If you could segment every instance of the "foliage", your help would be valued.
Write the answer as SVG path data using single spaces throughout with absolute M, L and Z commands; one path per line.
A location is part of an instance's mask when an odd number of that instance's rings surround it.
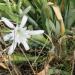
M 24 52 L 24 56 L 22 56 L 22 54 L 19 55 L 15 54 L 15 59 L 12 61 L 14 61 L 19 58 L 24 59 L 22 60 L 16 60 L 18 61 L 29 61 L 33 60 L 32 62 L 36 64 L 38 62 L 42 62 L 39 60 L 43 59 L 45 62 L 48 57 L 49 52 L 54 52 L 56 56 L 55 59 L 57 59 L 54 64 L 52 68 L 50 69 L 49 70 L 49 74 L 57 74 L 55 73 L 60 72 L 61 75 L 69 75 L 71 73 L 72 67 L 72 62 L 70 62 L 73 59 L 67 60 L 70 58 L 68 57 L 73 57 L 73 53 L 75 45 L 75 33 L 74 35 L 75 30 L 74 26 L 75 22 L 75 1 L 73 0 L 9 0 L 0 0 L 0 17 L 4 17 L 3 16 L 10 19 L 15 26 L 16 24 L 14 23 L 20 23 L 21 19 L 24 16 L 22 15 L 26 15 L 30 18 L 28 18 L 27 28 L 31 30 L 34 29 L 41 29 L 45 31 L 44 35 L 34 36 L 33 35 L 31 39 L 29 39 L 29 43 L 31 48 L 30 51 L 26 52 L 27 51 L 22 51 Z M 1 24 L 0 29 L 2 25 L 2 29 L 0 32 L 1 34 L 5 35 L 5 34 L 10 32 L 10 30 L 6 27 L 3 25 L 4 23 Z M 5 42 L 8 45 L 6 46 L 1 43 L 1 45 L 3 49 L 7 48 L 10 44 L 9 40 L 7 43 Z M 22 53 L 20 52 L 20 48 L 16 48 L 17 51 L 19 49 L 19 53 Z M 25 55 L 27 55 L 28 60 L 26 58 L 25 60 Z M 67 63 L 68 60 L 70 63 Z M 23 48 L 22 45 L 21 48 Z M 17 53 L 17 52 L 18 51 L 14 52 Z M 68 69 L 69 67 L 69 71 Z M 61 61 L 58 61 L 59 60 Z M 59 63 L 60 62 L 62 63 Z

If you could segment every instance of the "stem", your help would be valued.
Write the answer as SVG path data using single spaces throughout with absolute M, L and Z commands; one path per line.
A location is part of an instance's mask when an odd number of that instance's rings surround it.
M 74 67 L 75 61 L 75 50 L 73 56 L 72 68 L 71 75 L 75 75 L 73 74 L 74 70 L 75 65 Z
M 40 53 L 32 65 L 34 65 L 38 59 L 43 50 L 46 45 L 47 41 L 46 41 L 43 47 L 40 52 Z
M 16 74 L 17 75 L 19 75 L 19 72 L 17 72 L 15 65 L 14 66 L 11 62 L 11 60 L 10 56 L 8 56 L 9 60 L 10 63 Z
M 21 51 L 25 57 L 29 64 L 34 74 L 35 75 L 36 73 L 28 59 L 26 55 L 21 47 L 19 47 Z

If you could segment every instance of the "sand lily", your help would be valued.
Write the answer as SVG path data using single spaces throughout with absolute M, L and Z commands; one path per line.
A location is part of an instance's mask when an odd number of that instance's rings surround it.
M 2 17 L 1 19 L 5 24 L 7 26 L 10 28 L 11 28 L 11 32 L 3 37 L 4 39 L 4 41 L 12 40 L 13 41 L 11 46 L 9 47 L 8 54 L 11 55 L 14 51 L 17 45 L 18 43 L 18 46 L 21 42 L 22 43 L 25 49 L 25 50 L 29 50 L 28 41 L 27 39 L 31 37 L 31 35 L 36 35 L 44 33 L 44 31 L 42 30 L 33 30 L 35 31 L 31 30 L 27 30 L 27 28 L 23 26 L 27 25 L 26 24 L 28 17 L 24 15 L 23 17 L 20 25 L 16 25 L 16 27 L 6 18 Z

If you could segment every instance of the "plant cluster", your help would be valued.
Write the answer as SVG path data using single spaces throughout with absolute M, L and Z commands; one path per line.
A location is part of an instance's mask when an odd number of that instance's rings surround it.
M 52 75 L 69 75 L 73 73 L 74 68 L 74 64 L 75 58 L 74 59 L 75 54 L 74 50 L 75 44 L 75 30 L 74 26 L 75 22 L 75 8 L 74 10 L 75 4 L 74 6 L 75 2 L 74 0 L 0 0 L 0 18 L 1 16 L 0 23 L 0 56 L 2 60 L 0 66 L 1 66 L 5 69 L 8 69 L 11 75 L 12 73 L 11 69 L 10 71 L 9 63 L 13 69 L 14 67 L 14 73 L 18 75 L 19 72 L 13 64 L 13 63 L 19 65 L 19 64 L 23 64 L 23 65 L 28 64 L 28 67 L 32 69 L 33 74 L 37 73 L 38 71 L 43 69 L 44 67 L 44 65 L 50 64 L 51 68 L 50 68 L 48 73 Z M 22 70 L 24 68 L 25 70 L 24 66 L 22 66 Z M 51 60 L 51 59 L 53 59 L 52 63 Z M 24 61 L 24 64 L 23 63 Z

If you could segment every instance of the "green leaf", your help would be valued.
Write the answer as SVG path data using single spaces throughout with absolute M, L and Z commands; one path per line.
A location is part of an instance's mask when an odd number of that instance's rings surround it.
M 27 61 L 27 60 L 23 54 L 24 53 L 16 53 L 12 55 L 11 54 L 12 62 L 16 63 L 20 63 L 26 61 Z M 29 61 L 34 61 L 37 57 L 36 55 L 35 57 L 29 54 L 26 54 L 25 52 L 25 54 Z
M 56 21 L 56 26 L 55 31 L 56 35 L 59 35 L 60 33 L 60 25 L 58 21 Z
M 22 13 L 21 16 L 25 15 L 26 14 L 31 10 L 31 6 L 29 6 L 26 8 L 25 9 Z
M 50 37 L 51 35 L 51 31 L 49 25 L 49 21 L 50 20 L 46 19 L 46 25 L 47 31 L 49 35 Z
M 55 27 L 54 23 L 50 20 L 49 21 L 49 25 L 51 30 L 55 32 Z
M 36 27 L 38 27 L 38 24 L 34 21 L 36 20 L 34 20 L 29 16 L 28 15 L 28 19 L 30 23 Z
M 11 4 L 12 3 L 8 0 L 4 0 L 6 5 L 7 5 L 8 8 L 10 12 L 12 11 Z
M 45 3 L 44 5 L 43 3 L 42 9 L 43 11 L 42 12 L 45 18 L 50 18 L 50 7 Z
M 10 10 L 8 6 L 6 4 L 2 3 L 0 3 L 0 9 L 1 13 L 0 11 L 2 17 L 3 16 L 4 16 L 8 18 L 11 18 L 11 20 L 18 23 L 19 22 L 19 18 L 18 15 L 17 15 L 11 11 L 8 11 L 9 9 Z M 7 10 L 7 9 L 8 9 L 8 10 Z
M 39 41 L 43 43 L 45 43 L 47 39 L 42 35 L 37 35 L 35 36 L 36 35 L 32 36 L 33 39 Z
M 17 6 L 17 10 L 18 12 L 21 8 L 22 4 L 22 0 L 18 0 Z

